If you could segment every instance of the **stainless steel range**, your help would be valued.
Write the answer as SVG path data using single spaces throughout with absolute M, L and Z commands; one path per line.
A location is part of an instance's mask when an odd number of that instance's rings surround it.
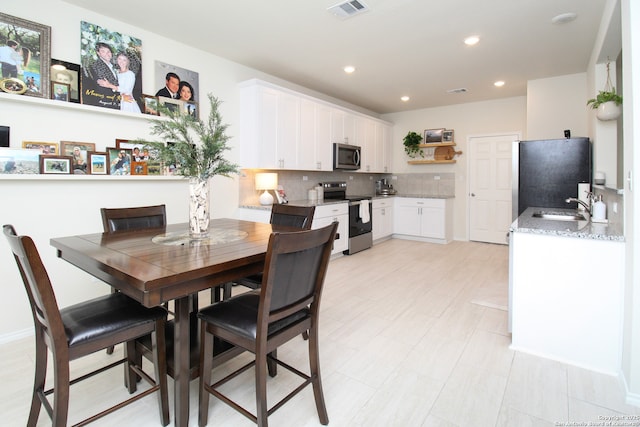
M 349 246 L 348 250 L 342 252 L 346 255 L 350 255 L 372 247 L 372 209 L 371 196 L 346 196 L 347 184 L 343 181 L 337 182 L 325 182 L 320 184 L 323 188 L 325 200 L 343 200 L 348 201 L 349 207 Z

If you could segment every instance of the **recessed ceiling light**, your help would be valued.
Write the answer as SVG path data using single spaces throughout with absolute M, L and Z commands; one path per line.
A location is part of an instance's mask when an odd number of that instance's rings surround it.
M 464 39 L 464 43 L 469 46 L 472 46 L 478 43 L 480 39 L 479 38 L 478 36 L 474 35 L 475 36 L 470 36 Z
M 348 74 L 350 74 L 354 72 L 355 71 L 355 67 L 351 66 L 345 66 L 344 68 L 344 72 Z
M 505 82 L 503 81 L 496 81 L 495 83 L 494 81 L 494 86 L 499 87 L 501 87 L 505 85 Z
M 402 96 L 400 99 L 404 102 L 406 102 L 410 100 L 410 97 L 408 96 Z
M 565 24 L 573 21 L 577 18 L 577 14 L 575 13 L 564 13 L 556 16 L 551 19 L 552 24 Z

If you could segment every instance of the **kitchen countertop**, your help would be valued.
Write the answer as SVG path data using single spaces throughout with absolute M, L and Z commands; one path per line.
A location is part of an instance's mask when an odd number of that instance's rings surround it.
M 533 213 L 538 211 L 570 213 L 576 213 L 575 209 L 546 208 L 530 207 L 523 212 L 510 226 L 510 231 L 535 234 L 566 237 L 600 240 L 617 241 L 624 241 L 624 236 L 620 225 L 612 223 L 596 223 L 589 221 L 567 221 L 538 218 L 532 217 Z
M 319 201 L 313 201 L 305 199 L 301 199 L 299 200 L 293 200 L 289 201 L 289 205 L 302 206 L 319 206 L 340 203 L 346 203 L 347 200 L 324 199 Z M 429 195 L 411 194 L 396 194 L 394 195 L 371 195 L 372 199 L 384 199 L 398 197 L 436 199 L 446 199 L 453 198 L 456 196 Z M 240 208 L 244 208 L 262 210 L 270 210 L 272 206 L 254 205 L 241 205 Z

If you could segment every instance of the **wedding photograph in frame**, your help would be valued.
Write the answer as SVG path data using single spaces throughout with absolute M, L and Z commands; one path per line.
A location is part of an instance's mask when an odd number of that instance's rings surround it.
M 74 173 L 87 173 L 88 157 L 88 153 L 95 151 L 95 143 L 68 141 L 60 141 L 60 154 L 67 156 L 71 156 L 73 160 L 72 165 Z
M 80 65 L 52 58 L 51 60 L 50 73 L 50 78 L 52 83 L 66 83 L 70 85 L 69 94 L 69 101 L 75 103 L 80 103 L 79 86 L 80 88 Z
M 44 142 L 22 141 L 22 148 L 31 149 L 39 149 L 41 154 L 59 154 L 59 144 L 54 142 Z
M 424 135 L 424 143 L 442 143 L 443 141 L 443 132 L 445 131 L 444 127 L 439 129 L 429 129 L 425 130 Z
M 2 13 L 0 13 L 0 46 L 3 48 L 7 47 L 13 49 L 21 60 L 17 65 L 2 63 L 2 80 L 10 78 L 18 78 L 28 87 L 23 95 L 45 98 L 49 98 L 50 90 L 50 49 L 51 27 Z
M 50 155 L 40 155 L 40 174 L 62 174 L 66 175 L 74 173 L 71 166 L 72 160 L 72 156 Z
M 108 157 L 107 152 L 101 152 L 89 151 L 88 154 L 88 173 L 94 175 L 109 175 L 108 161 Z

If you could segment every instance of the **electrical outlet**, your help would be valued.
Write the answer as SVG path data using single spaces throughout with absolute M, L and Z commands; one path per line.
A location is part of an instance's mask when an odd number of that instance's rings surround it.
M 615 201 L 612 205 L 613 214 L 614 213 L 618 214 L 618 203 L 616 202 Z
M 441 179 L 440 176 L 436 175 L 435 177 L 434 175 L 434 180 L 440 180 Z
M 353 180 L 353 176 L 349 176 L 349 180 L 352 181 Z
M 397 180 L 398 178 L 398 177 L 394 175 L 394 177 L 393 175 L 391 179 L 393 180 Z
M 302 180 L 304 181 L 308 181 L 308 176 L 302 176 Z

